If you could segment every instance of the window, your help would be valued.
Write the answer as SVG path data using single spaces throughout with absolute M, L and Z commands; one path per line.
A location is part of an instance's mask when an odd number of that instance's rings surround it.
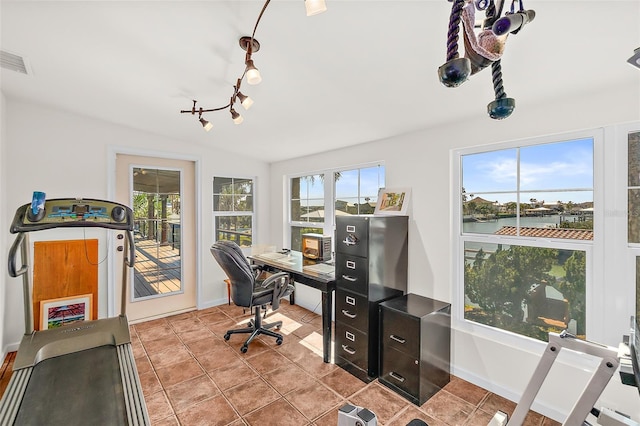
M 379 189 L 384 186 L 385 175 L 384 174 L 384 166 L 376 165 L 377 166 L 350 170 L 338 171 L 334 172 L 335 188 L 335 210 L 337 215 L 342 214 L 373 214 L 375 209 Z
M 290 195 L 291 239 L 291 249 L 300 251 L 301 247 L 301 236 L 305 233 L 323 233 L 323 226 L 325 217 L 324 184 L 324 174 L 317 174 L 292 178 L 290 186 L 291 190 Z
M 640 132 L 630 132 L 628 135 L 628 228 L 628 242 L 631 244 L 640 244 Z
M 224 240 L 230 240 L 235 242 L 242 247 L 250 247 L 252 243 L 253 219 L 253 179 L 243 178 L 214 177 L 213 181 L 214 219 L 214 225 L 215 241 Z
M 315 233 L 333 236 L 335 224 L 335 215 L 372 214 L 375 208 L 379 188 L 384 187 L 385 181 L 385 166 L 379 163 L 375 163 L 355 168 L 327 170 L 321 173 L 290 177 L 289 183 L 290 189 L 289 210 L 290 249 L 301 250 L 301 234 L 306 233 Z
M 636 324 L 640 324 L 640 319 L 638 318 L 640 305 L 640 199 L 640 131 L 635 130 L 627 133 L 627 203 L 628 207 L 627 222 L 627 237 L 630 254 L 635 257 L 635 275 L 636 291 L 634 301 L 632 305 L 632 313 L 636 316 L 635 320 Z
M 594 137 L 570 140 L 514 145 L 498 149 L 456 153 L 460 170 L 458 212 L 458 263 L 464 309 L 459 315 L 464 320 L 544 341 L 550 331 L 559 332 L 566 329 L 582 338 L 586 337 L 587 311 L 587 292 L 594 235 L 594 182 Z

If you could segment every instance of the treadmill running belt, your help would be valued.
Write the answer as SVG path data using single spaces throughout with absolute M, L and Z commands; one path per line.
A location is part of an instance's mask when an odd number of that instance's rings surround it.
M 19 425 L 127 425 L 127 417 L 117 351 L 116 346 L 106 345 L 45 360 L 35 366 L 28 384 L 14 424 Z

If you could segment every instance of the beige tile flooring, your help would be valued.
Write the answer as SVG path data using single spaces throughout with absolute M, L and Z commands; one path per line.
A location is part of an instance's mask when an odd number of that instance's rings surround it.
M 486 425 L 498 409 L 512 414 L 516 404 L 456 377 L 442 390 L 421 406 L 414 405 L 376 381 L 366 384 L 335 365 L 323 362 L 321 351 L 322 337 L 320 316 L 283 300 L 280 309 L 269 314 L 267 321 L 283 320 L 284 343 L 278 347 L 273 338 L 262 336 L 250 344 L 248 352 L 244 355 L 239 350 L 247 335 L 232 335 L 228 342 L 223 339 L 224 332 L 250 319 L 250 315 L 238 307 L 225 305 L 137 324 L 131 326 L 134 353 L 152 425 L 218 425 L 337 426 L 338 408 L 346 403 L 367 408 L 376 414 L 379 425 L 405 425 L 417 417 L 432 426 L 451 425 Z M 531 411 L 525 425 L 555 425 L 559 424 Z

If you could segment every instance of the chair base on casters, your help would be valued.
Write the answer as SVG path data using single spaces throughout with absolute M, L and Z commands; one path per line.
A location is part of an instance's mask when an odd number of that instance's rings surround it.
M 253 320 L 249 320 L 249 327 L 237 329 L 229 330 L 224 334 L 224 339 L 228 341 L 230 338 L 231 334 L 251 334 L 244 343 L 240 350 L 243 354 L 247 352 L 249 343 L 251 343 L 257 335 L 264 334 L 276 338 L 276 344 L 281 345 L 283 341 L 283 337 L 282 335 L 271 330 L 273 328 L 279 329 L 282 325 L 282 321 L 279 321 L 267 324 L 262 322 L 261 307 L 257 305 L 254 309 L 255 313 Z

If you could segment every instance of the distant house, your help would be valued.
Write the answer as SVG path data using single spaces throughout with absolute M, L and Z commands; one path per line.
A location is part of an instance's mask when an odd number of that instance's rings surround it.
M 484 199 L 480 197 L 476 197 L 466 202 L 469 203 L 481 204 L 496 205 L 497 203 L 497 202 Z
M 550 208 L 544 207 L 538 207 L 536 208 L 526 209 L 525 211 L 525 215 L 530 216 L 541 216 L 553 214 L 557 213 L 556 211 Z

